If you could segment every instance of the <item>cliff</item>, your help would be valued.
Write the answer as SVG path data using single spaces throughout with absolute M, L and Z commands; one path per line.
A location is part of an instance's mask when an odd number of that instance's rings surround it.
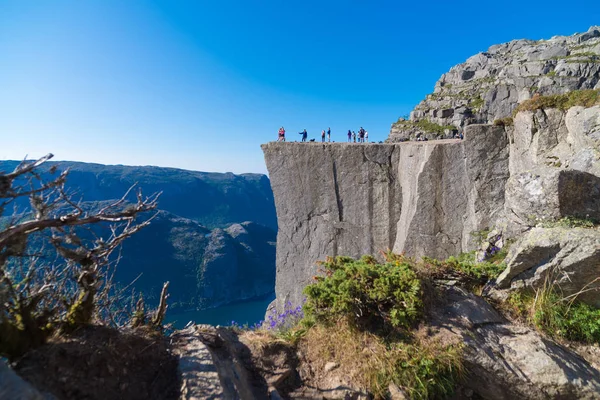
M 410 120 L 401 119 L 392 125 L 388 140 L 393 142 L 411 139 L 422 134 L 431 138 L 451 135 L 451 129 L 460 129 L 471 124 L 492 123 L 496 120 L 509 117 L 519 103 L 538 95 L 555 95 L 583 89 L 600 89 L 600 27 L 594 25 L 586 32 L 569 36 L 555 36 L 548 40 L 530 40 L 522 39 L 491 46 L 487 51 L 476 54 L 464 62 L 453 67 L 437 81 L 433 92 L 417 105 L 410 115 Z M 442 128 L 446 128 L 445 134 Z
M 571 108 L 567 111 L 552 109 L 525 111 L 516 116 L 514 126 L 470 125 L 465 128 L 465 139 L 389 144 L 371 144 L 269 143 L 262 146 L 270 175 L 278 217 L 276 303 L 279 308 L 288 300 L 295 305 L 302 303 L 302 289 L 320 271 L 316 262 L 328 256 L 345 255 L 354 257 L 389 250 L 411 256 L 443 258 L 475 249 L 478 244 L 477 232 L 497 227 L 508 237 L 515 237 L 541 220 L 551 220 L 567 216 L 600 219 L 600 106 Z
M 399 144 L 334 144 L 270 143 L 263 146 L 274 194 L 278 220 L 276 293 L 279 301 L 290 300 L 294 305 L 301 302 L 303 288 L 319 270 L 314 261 L 337 255 L 359 256 L 389 250 L 417 256 L 445 257 L 473 247 L 475 238 L 469 233 L 491 226 L 502 215 L 504 204 L 504 187 L 509 173 L 507 134 L 502 127 L 469 126 L 466 140 L 415 142 Z

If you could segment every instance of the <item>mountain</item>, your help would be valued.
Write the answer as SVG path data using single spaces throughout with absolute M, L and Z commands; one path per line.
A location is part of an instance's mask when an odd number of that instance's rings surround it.
M 369 253 L 383 262 L 389 249 L 401 257 L 388 259 L 380 281 L 389 282 L 410 263 L 425 256 L 441 259 L 457 256 L 441 264 L 425 257 L 422 266 L 430 276 L 440 274 L 440 265 L 447 265 L 450 275 L 434 279 L 435 290 L 425 294 L 430 304 L 423 313 L 433 317 L 412 332 L 423 343 L 456 343 L 460 349 L 459 359 L 467 377 L 453 394 L 428 392 L 424 397 L 520 399 L 600 398 L 600 375 L 598 359 L 582 342 L 597 350 L 598 337 L 587 339 L 582 335 L 559 339 L 567 331 L 588 331 L 576 321 L 597 321 L 597 317 L 584 317 L 575 310 L 577 306 L 598 314 L 600 305 L 600 51 L 600 27 L 593 27 L 586 33 L 540 41 L 519 40 L 495 46 L 452 68 L 436 85 L 436 92 L 418 105 L 407 120 L 399 120 L 393 127 L 387 144 L 270 142 L 262 145 L 273 188 L 278 220 L 276 299 L 269 309 L 270 315 L 283 318 L 305 301 L 304 287 L 319 281 L 310 291 L 315 308 L 331 312 L 344 302 L 345 290 L 351 288 L 350 317 L 366 315 L 363 297 L 356 295 L 357 269 L 342 269 L 343 257 L 327 270 L 319 261 L 338 256 L 357 258 Z M 311 331 L 304 337 L 306 354 L 317 354 L 312 363 L 298 350 L 302 383 L 301 397 L 368 397 L 368 383 L 351 393 L 334 391 L 352 386 L 358 380 L 346 377 L 357 368 L 348 354 L 359 354 L 365 346 L 362 335 L 355 351 L 348 351 L 353 342 L 333 339 L 334 331 L 310 343 Z M 502 271 L 497 278 L 491 277 L 480 290 L 460 283 L 462 261 L 470 257 L 479 269 L 487 263 Z M 392 384 L 370 386 L 384 389 L 386 398 L 414 398 L 413 393 L 403 392 L 406 379 L 396 378 L 405 365 L 397 362 L 390 373 Z M 522 319 L 515 316 L 516 304 L 529 295 L 533 305 Z M 414 141 L 415 136 L 446 138 L 459 129 L 465 139 Z M 379 375 L 381 370 L 362 360 L 366 372 Z M 327 360 L 314 348 L 327 341 Z M 378 325 L 366 323 L 357 330 L 380 330 Z M 319 388 L 322 392 L 307 396 L 308 388 Z M 431 364 L 444 362 L 435 354 Z M 372 263 L 373 258 L 363 258 L 362 265 Z M 386 355 L 391 334 L 385 337 Z M 539 321 L 552 321 L 544 328 Z M 570 322 L 560 326 L 559 318 Z
M 546 40 L 532 40 L 522 39 L 492 46 L 486 51 L 474 55 L 464 62 L 453 67 L 438 80 L 433 93 L 426 96 L 410 114 L 410 119 L 401 118 L 392 125 L 388 142 L 395 142 L 412 139 L 423 134 L 430 139 L 451 137 L 453 130 L 462 130 L 465 126 L 475 123 L 490 123 L 510 117 L 519 103 L 535 96 L 542 96 L 562 94 L 576 90 L 591 89 L 600 89 L 600 26 L 592 26 L 587 32 L 566 36 L 556 36 Z
M 269 180 L 265 175 L 255 174 L 209 173 L 183 170 L 171 168 L 114 166 L 73 162 L 47 162 L 40 168 L 43 173 L 56 164 L 59 171 L 68 168 L 67 189 L 76 193 L 75 198 L 83 198 L 82 208 L 95 209 L 108 201 L 120 198 L 136 182 L 146 195 L 161 191 L 157 215 L 148 226 L 124 242 L 115 278 L 122 287 L 134 281 L 132 288 L 143 293 L 151 305 L 158 299 L 163 282 L 170 281 L 170 307 L 171 311 L 208 308 L 232 302 L 268 295 L 273 292 L 275 279 L 275 244 L 277 227 L 272 193 Z M 18 161 L 0 161 L 0 171 L 10 172 L 18 165 Z M 108 234 L 105 226 L 98 226 L 95 233 Z M 19 206 L 25 209 L 28 205 L 28 199 L 22 199 Z M 31 245 L 40 247 L 41 242 L 34 240 Z
M 85 201 L 101 201 L 120 198 L 136 182 L 146 195 L 156 192 L 162 192 L 159 202 L 159 208 L 179 216 L 191 219 L 209 228 L 226 227 L 231 224 L 246 221 L 252 221 L 269 227 L 275 231 L 277 227 L 273 197 L 268 177 L 260 174 L 211 173 L 150 166 L 125 166 L 61 161 L 44 163 L 41 170 L 46 171 L 56 164 L 60 170 L 69 169 L 68 186 L 77 191 Z M 18 161 L 0 161 L 0 171 L 11 171 L 18 165 Z
M 401 134 L 439 123 L 454 124 L 464 130 L 464 140 L 403 141 L 410 137 L 398 137 L 400 130 L 392 130 L 389 141 L 402 143 L 367 144 L 338 143 L 332 144 L 271 142 L 262 146 L 274 193 L 279 226 L 277 248 L 276 308 L 281 312 L 289 301 L 294 308 L 303 302 L 303 289 L 320 271 L 317 261 L 339 255 L 358 257 L 364 254 L 379 255 L 388 250 L 416 257 L 427 256 L 441 259 L 475 250 L 481 243 L 481 233 L 496 229 L 506 239 L 516 240 L 540 221 L 556 221 L 566 218 L 600 220 L 600 55 L 600 28 L 594 26 L 587 33 L 541 41 L 520 40 L 491 47 L 488 53 L 473 56 L 465 63 L 453 67 L 436 85 L 437 101 L 429 97 L 411 112 L 411 120 L 398 123 L 409 128 Z M 455 111 L 480 100 L 485 99 L 472 119 Z M 540 250 L 528 265 L 534 269 L 554 258 Z M 506 286 L 534 272 L 516 269 L 502 283 Z M 571 294 L 588 275 L 573 272 L 568 278 L 578 283 L 562 290 Z M 514 94 L 535 83 L 535 87 L 522 101 Z M 508 115 L 514 111 L 514 116 L 505 121 L 481 124 Z M 551 244 L 557 250 L 567 245 L 563 242 Z M 457 89 L 464 99 L 452 95 Z M 511 95 L 498 95 L 504 89 Z M 546 275 L 536 275 L 536 282 Z
M 115 277 L 117 281 L 125 284 L 139 277 L 134 286 L 153 302 L 158 298 L 164 281 L 170 281 L 170 307 L 171 311 L 208 308 L 228 303 L 267 295 L 273 292 L 275 281 L 275 250 L 276 232 L 271 229 L 252 222 L 235 223 L 225 229 L 217 228 L 210 230 L 192 220 L 180 217 L 161 210 L 151 224 L 123 243 L 121 259 Z

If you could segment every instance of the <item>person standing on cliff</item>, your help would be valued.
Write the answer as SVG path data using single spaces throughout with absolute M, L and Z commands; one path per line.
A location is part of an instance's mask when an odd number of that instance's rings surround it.
M 364 137 L 365 131 L 362 126 L 359 130 L 359 141 L 360 143 L 364 143 Z
M 368 144 L 368 131 L 365 131 L 365 135 L 364 138 L 365 136 L 365 140 Z
M 353 142 L 356 143 L 356 132 L 354 131 L 352 131 Z
M 348 138 L 348 142 L 351 142 L 352 134 L 351 130 L 348 130 L 347 136 Z
M 325 137 L 326 133 L 325 130 L 322 130 L 321 136 L 322 140 L 322 142 L 325 142 Z
M 281 127 L 279 130 L 278 137 L 278 141 L 282 141 L 285 142 L 285 131 L 284 127 Z
M 330 127 L 328 127 L 327 134 L 327 141 L 330 142 L 331 142 L 331 136 L 330 138 L 331 131 Z
M 307 132 L 305 128 L 303 131 L 298 134 L 301 134 L 302 136 L 302 142 L 306 142 L 307 136 Z

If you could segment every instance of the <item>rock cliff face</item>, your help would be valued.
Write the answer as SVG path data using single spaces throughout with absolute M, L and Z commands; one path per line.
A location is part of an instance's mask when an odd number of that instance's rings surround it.
M 551 109 L 522 112 L 515 117 L 514 126 L 470 125 L 465 128 L 465 139 L 361 145 L 357 144 L 271 143 L 262 145 L 274 193 L 279 228 L 277 250 L 276 306 L 280 309 L 287 300 L 296 306 L 302 302 L 302 289 L 319 272 L 316 262 L 328 256 L 345 255 L 356 257 L 366 254 L 377 254 L 388 249 L 410 255 L 443 258 L 474 249 L 477 245 L 474 233 L 496 226 L 507 236 L 514 237 L 545 220 L 553 220 L 567 216 L 600 220 L 600 105 L 588 108 L 574 107 L 566 111 Z M 523 280 L 520 271 L 507 275 Z M 510 278 L 502 283 L 510 287 Z
M 318 272 L 317 260 L 336 255 L 358 256 L 391 250 L 417 256 L 445 257 L 472 247 L 474 238 L 470 233 L 491 226 L 504 212 L 504 188 L 508 175 L 508 140 L 503 127 L 469 126 L 467 140 L 437 141 L 388 145 L 270 143 L 263 146 L 272 185 L 278 217 L 277 266 L 276 291 L 279 305 L 289 300 L 296 305 L 302 302 L 302 289 Z
M 436 83 L 435 91 L 416 107 L 408 120 L 400 120 L 394 125 L 386 144 L 366 144 L 271 143 L 262 145 L 274 194 L 279 226 L 277 249 L 276 307 L 280 308 L 288 300 L 297 306 L 302 300 L 302 289 L 318 271 L 317 261 L 327 256 L 375 254 L 388 249 L 410 255 L 442 258 L 475 249 L 476 232 L 496 227 L 504 237 L 516 238 L 541 222 L 569 217 L 600 221 L 600 108 L 595 91 L 580 92 L 581 97 L 590 96 L 596 100 L 565 110 L 566 100 L 551 106 L 529 102 L 532 106 L 512 116 L 519 103 L 538 96 L 557 95 L 584 89 L 600 90 L 600 27 L 593 27 L 584 33 L 538 41 L 518 40 L 495 46 L 454 67 Z M 515 260 L 516 269 L 503 277 L 501 287 L 512 287 L 514 282 L 539 283 L 544 270 L 559 262 L 546 259 L 524 267 Z M 451 137 L 458 130 L 464 133 L 464 140 L 406 141 L 418 136 L 433 138 Z M 561 250 L 574 248 L 560 237 L 554 241 Z M 528 240 L 526 249 L 544 248 Z M 582 288 L 572 284 L 568 291 L 576 292 Z M 579 274 L 569 269 L 564 274 Z M 501 123 L 491 123 L 507 116 Z
M 600 89 L 600 27 L 594 26 L 584 33 L 570 36 L 556 36 L 548 40 L 516 40 L 506 43 L 492 46 L 485 52 L 479 53 L 471 57 L 464 63 L 454 66 L 438 80 L 433 93 L 416 106 L 410 116 L 410 121 L 399 121 L 392 125 L 389 140 L 393 142 L 413 138 L 423 132 L 413 123 L 425 120 L 444 126 L 453 126 L 459 128 L 476 123 L 491 123 L 497 119 L 509 117 L 519 102 L 528 99 L 537 94 L 541 95 L 560 94 L 579 89 Z

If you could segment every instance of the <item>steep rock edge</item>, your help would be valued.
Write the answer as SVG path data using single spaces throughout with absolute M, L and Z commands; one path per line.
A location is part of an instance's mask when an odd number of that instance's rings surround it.
M 278 219 L 276 293 L 278 310 L 289 300 L 294 306 L 302 303 L 302 290 L 319 271 L 315 262 L 328 256 L 345 255 L 356 257 L 388 250 L 411 255 L 443 258 L 474 247 L 474 239 L 470 233 L 493 225 L 504 213 L 504 186 L 508 176 L 508 139 L 503 127 L 469 126 L 466 140 L 460 140 L 394 144 L 371 144 L 367 145 L 335 144 L 270 143 L 262 146 L 272 183 Z
M 424 133 L 428 138 L 436 137 L 410 123 L 426 120 L 444 126 L 450 125 L 460 128 L 472 124 L 491 123 L 498 119 L 509 117 L 519 102 L 529 99 L 535 95 L 545 95 L 560 94 L 579 89 L 600 89 L 600 26 L 592 26 L 587 32 L 566 36 L 556 36 L 548 40 L 530 40 L 522 39 L 492 46 L 485 52 L 478 53 L 464 62 L 453 67 L 439 79 L 435 85 L 434 92 L 421 101 L 410 114 L 410 122 L 400 120 L 392 125 L 388 141 L 394 142 L 412 139 Z
M 541 221 L 568 216 L 600 219 L 600 106 L 574 107 L 566 111 L 551 109 L 521 112 L 515 117 L 514 126 L 470 125 L 465 128 L 465 139 L 389 144 L 371 144 L 269 143 L 262 146 L 274 193 L 279 229 L 277 244 L 276 308 L 280 311 L 288 300 L 296 307 L 303 301 L 302 290 L 319 271 L 316 262 L 328 256 L 345 255 L 355 257 L 387 250 L 419 257 L 425 255 L 440 259 L 476 248 L 474 233 L 497 225 L 506 237 L 516 237 Z

